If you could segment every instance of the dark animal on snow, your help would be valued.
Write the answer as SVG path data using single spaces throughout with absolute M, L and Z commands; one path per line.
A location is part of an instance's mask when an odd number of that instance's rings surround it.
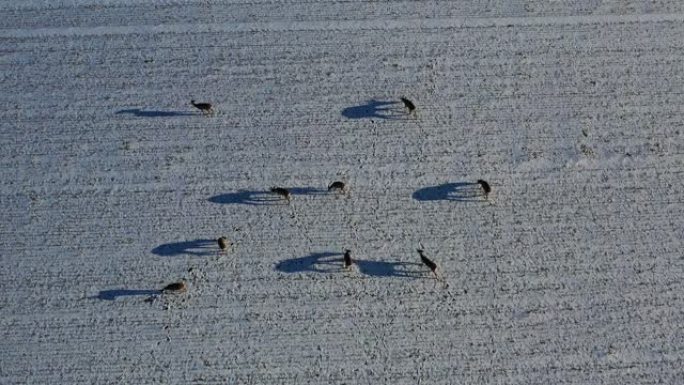
M 288 201 L 288 203 L 291 199 L 291 193 L 286 188 L 278 187 L 272 187 L 270 190 L 271 192 L 276 194 L 282 197 Z
M 480 179 L 481 180 L 477 180 L 477 182 L 483 190 L 485 198 L 487 198 L 490 192 L 491 192 L 491 188 L 488 182 L 485 181 Z
M 403 103 L 406 108 L 407 108 L 409 115 L 413 113 L 415 111 L 416 107 L 412 101 L 404 97 L 401 97 L 400 99 Z
M 353 263 L 353 261 L 351 257 L 351 250 L 347 249 L 346 248 L 344 255 L 344 265 L 345 269 L 346 269 L 350 268 Z
M 211 113 L 213 112 L 212 105 L 209 103 L 195 103 L 195 101 L 191 99 L 191 103 L 193 106 L 201 111 L 206 114 L 207 113 Z
M 219 247 L 221 251 L 221 252 L 225 252 L 225 250 L 229 247 L 233 245 L 233 243 L 229 241 L 228 241 L 226 237 L 219 237 L 217 241 Z
M 181 281 L 180 282 L 172 283 L 164 287 L 162 290 L 163 293 L 182 293 L 186 291 L 187 289 L 185 282 Z
M 420 256 L 421 261 L 428 267 L 429 267 L 433 274 L 436 280 L 441 282 L 444 284 L 444 288 L 448 288 L 449 286 L 445 281 L 443 277 L 437 272 L 437 268 L 438 268 L 437 264 L 428 258 L 424 255 L 424 250 L 420 249 L 417 249 L 418 252 Z
M 336 181 L 329 185 L 328 190 L 329 192 L 334 190 L 339 191 L 342 193 L 345 193 L 346 187 L 345 183 L 344 183 L 340 181 Z
M 420 256 L 420 258 L 423 263 L 424 264 L 430 268 L 432 272 L 436 275 L 436 271 L 437 267 L 436 263 L 435 263 L 424 255 L 424 250 L 420 249 L 417 249 L 418 252 Z

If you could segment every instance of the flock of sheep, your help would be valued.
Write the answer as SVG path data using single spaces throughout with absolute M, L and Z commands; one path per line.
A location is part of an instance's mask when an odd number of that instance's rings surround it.
M 430 269 L 436 280 L 443 281 L 443 279 L 438 272 L 438 265 L 426 256 L 421 244 L 421 248 L 417 249 L 421 262 Z M 187 286 L 185 281 L 180 281 L 169 284 L 160 291 L 163 293 L 182 293 L 187 291 Z M 281 187 L 271 187 L 270 192 L 279 196 L 289 203 L 292 198 L 292 194 L 288 189 Z M 328 192 L 336 192 L 342 194 L 346 194 L 348 190 L 347 185 L 341 181 L 336 181 L 328 186 Z M 217 241 L 219 253 L 225 253 L 234 244 L 224 237 L 219 237 Z M 210 103 L 197 103 L 192 99 L 191 104 L 205 114 L 211 114 L 215 111 Z M 491 187 L 488 182 L 481 180 L 476 180 L 486 200 L 491 191 Z M 355 263 L 351 256 L 351 250 L 346 249 L 344 253 L 343 262 L 345 269 L 348 269 Z M 409 99 L 402 97 L 400 99 L 406 108 L 409 115 L 415 114 L 416 107 Z

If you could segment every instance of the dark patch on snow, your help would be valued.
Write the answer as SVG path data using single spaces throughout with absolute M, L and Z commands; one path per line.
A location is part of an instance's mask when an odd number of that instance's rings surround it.
M 471 182 L 461 182 L 457 183 L 448 183 L 440 185 L 422 188 L 413 193 L 413 199 L 420 201 L 435 201 L 439 200 L 458 201 L 481 201 L 483 194 L 479 184 Z
M 275 266 L 275 270 L 287 273 L 303 273 L 307 272 L 326 273 L 345 272 L 343 257 L 343 253 L 329 252 L 322 252 L 320 253 L 314 253 L 304 257 L 288 259 L 280 262 Z M 409 277 L 418 278 L 425 277 L 425 271 L 421 264 L 412 262 L 395 262 L 375 261 L 359 259 L 353 259 L 353 264 L 360 273 L 371 276 L 380 277 Z
M 351 119 L 370 119 L 374 118 L 383 119 L 399 119 L 401 115 L 401 110 L 389 106 L 399 103 L 395 101 L 380 101 L 372 99 L 363 105 L 348 107 L 342 110 L 341 114 L 345 117 Z
M 228 204 L 263 205 L 274 205 L 288 203 L 284 198 L 268 190 L 255 191 L 243 190 L 238 191 L 214 196 L 208 199 L 211 203 Z M 293 187 L 291 188 L 285 187 L 292 195 L 308 195 L 315 196 L 328 194 L 327 189 L 310 187 Z
M 178 111 L 170 111 L 148 110 L 144 110 L 137 108 L 133 109 L 125 109 L 117 111 L 116 114 L 130 114 L 139 117 L 147 117 L 152 118 L 167 117 L 190 116 L 198 115 L 195 113 L 186 112 Z
M 163 244 L 153 249 L 152 253 L 162 256 L 191 255 L 198 256 L 207 256 L 215 254 L 218 252 L 218 246 L 217 239 L 198 239 L 191 241 L 186 241 Z
M 115 289 L 113 290 L 108 290 L 100 291 L 98 295 L 95 298 L 102 300 L 115 300 L 119 297 L 134 296 L 146 296 L 162 294 L 160 290 L 141 290 L 119 289 Z

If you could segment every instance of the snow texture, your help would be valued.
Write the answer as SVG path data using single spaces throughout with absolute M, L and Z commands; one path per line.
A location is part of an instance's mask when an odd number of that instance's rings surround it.
M 0 384 L 657 384 L 684 384 L 684 204 L 684 3 L 678 0 L 497 1 L 193 0 L 27 0 L 0 2 L 0 302 Z M 419 259 L 418 247 L 437 264 L 442 284 Z M 213 103 L 216 113 L 206 116 L 190 105 L 190 100 Z M 186 293 L 159 293 L 164 286 L 185 279 Z M 268 191 L 274 185 L 291 189 L 291 204 Z M 416 116 L 408 116 L 399 99 L 402 95 L 416 103 Z M 326 190 L 337 179 L 350 186 L 346 195 Z M 475 181 L 487 180 L 494 189 L 486 201 Z M 221 254 L 215 239 L 224 235 L 235 244 Z M 341 257 L 347 248 L 357 264 L 345 271 Z

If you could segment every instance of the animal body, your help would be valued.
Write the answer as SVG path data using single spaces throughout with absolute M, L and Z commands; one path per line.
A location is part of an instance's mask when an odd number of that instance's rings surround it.
M 329 185 L 328 189 L 329 193 L 331 191 L 338 191 L 342 193 L 343 195 L 346 191 L 346 184 L 340 181 L 336 181 Z
M 181 281 L 179 282 L 172 283 L 164 287 L 162 290 L 163 293 L 182 293 L 187 291 L 187 287 L 185 283 L 186 282 Z
M 227 248 L 227 244 L 226 239 L 225 237 L 221 237 L 217 239 L 218 245 L 221 250 L 225 250 Z
M 228 241 L 226 237 L 219 237 L 217 241 L 220 251 L 220 253 L 222 253 L 226 251 L 229 247 L 233 245 L 233 243 L 229 241 Z
M 351 257 L 351 251 L 352 250 L 346 249 L 344 255 L 344 265 L 345 269 L 349 269 L 353 263 L 353 261 Z
M 286 188 L 278 187 L 272 187 L 270 190 L 271 192 L 276 194 L 287 200 L 289 202 L 291 199 L 291 193 Z
M 483 190 L 485 199 L 487 199 L 490 192 L 492 191 L 490 186 L 489 183 L 484 180 L 480 179 L 481 180 L 477 180 L 477 182 Z
M 203 113 L 208 114 L 213 113 L 213 111 L 212 104 L 208 103 L 195 103 L 195 100 L 191 100 L 191 104 L 196 108 L 203 112 Z
M 437 265 L 424 254 L 424 250 L 420 249 L 417 249 L 417 251 L 423 264 L 424 264 L 431 269 L 432 273 L 436 275 Z
M 420 256 L 422 263 L 429 267 L 433 274 L 436 280 L 442 282 L 444 286 L 444 288 L 448 288 L 449 286 L 445 281 L 443 277 L 437 272 L 438 267 L 437 264 L 424 255 L 424 250 L 420 249 L 417 249 L 418 252 Z
M 409 115 L 414 114 L 416 107 L 414 103 L 410 100 L 404 97 L 401 97 L 400 99 L 403 103 L 407 110 Z

